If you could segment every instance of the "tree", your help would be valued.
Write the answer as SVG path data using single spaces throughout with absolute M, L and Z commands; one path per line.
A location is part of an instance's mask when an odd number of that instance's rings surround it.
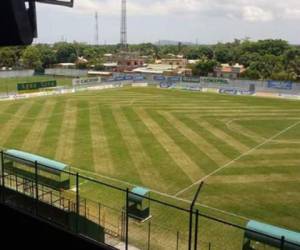
M 16 65 L 17 59 L 16 51 L 15 47 L 5 47 L 0 49 L 0 67 L 12 67 Z
M 279 56 L 281 55 L 290 48 L 290 46 L 287 41 L 286 41 L 279 39 L 270 39 L 266 40 L 260 40 L 256 42 L 246 41 L 241 44 L 241 48 L 243 52 L 258 53 L 263 56 L 268 54 L 270 55 Z
M 290 61 L 286 70 L 288 72 L 290 72 L 290 74 L 294 74 L 296 77 L 296 79 L 300 78 L 300 55 L 298 56 L 297 56 L 292 60 Z
M 246 66 L 244 67 L 249 67 L 251 63 L 256 62 L 258 62 L 262 60 L 262 56 L 259 54 L 255 52 L 253 53 L 247 52 L 243 54 L 242 54 L 237 58 L 237 62 L 240 64 Z
M 65 42 L 62 42 L 54 44 L 54 48 L 56 51 L 56 58 L 58 63 L 74 63 L 78 57 L 77 52 L 74 45 Z
M 28 46 L 24 51 L 21 58 L 22 60 L 23 65 L 25 68 L 34 69 L 40 69 L 42 65 L 42 58 L 41 54 L 39 50 L 36 46 Z
M 215 50 L 215 59 L 220 63 L 232 63 L 234 58 L 233 50 L 223 45 L 218 45 Z
M 82 56 L 88 60 L 90 61 L 91 60 L 97 57 L 98 55 L 98 54 L 97 50 L 93 47 L 89 47 L 85 48 L 82 52 L 83 53 L 79 55 Z
M 259 80 L 260 78 L 260 72 L 258 70 L 249 68 L 247 70 L 242 73 L 240 77 L 243 78 L 249 79 L 252 80 Z
M 52 65 L 57 63 L 56 58 L 56 54 L 54 50 L 48 45 L 44 44 L 39 44 L 41 45 L 37 45 L 36 48 L 39 49 L 41 57 L 41 60 L 43 68 L 47 68 L 51 66 Z
M 283 58 L 279 56 L 276 56 L 269 54 L 262 56 L 260 61 L 256 61 L 251 63 L 247 70 L 249 70 L 249 72 L 259 72 L 260 78 L 263 79 L 271 79 L 273 74 L 284 71 L 283 62 Z
M 210 73 L 214 72 L 214 69 L 217 65 L 218 64 L 217 61 L 214 60 L 202 59 L 197 64 L 192 67 L 193 74 L 195 75 L 206 76 Z
M 297 76 L 295 72 L 279 71 L 281 72 L 275 72 L 271 75 L 271 79 L 273 80 L 286 81 L 293 81 L 297 79 Z
M 208 46 L 194 46 L 190 48 L 189 48 L 186 54 L 185 54 L 188 59 L 192 59 L 192 60 L 204 58 L 209 59 L 213 59 L 214 55 L 214 52 L 212 48 Z

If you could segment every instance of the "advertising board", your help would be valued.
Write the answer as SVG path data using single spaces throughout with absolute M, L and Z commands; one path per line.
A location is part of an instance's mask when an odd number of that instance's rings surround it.
M 155 75 L 154 77 L 153 75 L 153 80 L 156 81 L 162 82 L 166 80 L 166 77 L 162 75 Z
M 172 76 L 167 78 L 167 82 L 171 82 L 169 83 L 174 82 L 172 83 L 176 82 L 180 82 L 181 78 L 182 77 L 176 76 Z
M 254 95 L 255 93 L 255 92 L 247 90 L 241 90 L 230 88 L 228 89 L 219 89 L 219 93 L 221 94 L 236 95 Z
M 58 86 L 56 80 L 52 80 L 50 81 L 37 82 L 25 83 L 18 83 L 17 85 L 17 89 L 18 91 L 33 90 L 44 88 L 49 88 Z
M 85 78 L 76 78 L 72 80 L 73 87 L 74 86 L 76 86 L 89 85 L 101 83 L 101 77 L 87 77 Z
M 202 77 L 200 80 L 203 82 L 207 83 L 220 84 L 229 84 L 229 80 L 227 79 L 220 78 L 210 77 Z
M 289 81 L 268 81 L 268 88 L 279 89 L 288 90 L 292 90 L 293 86 L 293 82 Z
M 182 77 L 182 81 L 185 82 L 200 83 L 200 78 L 198 77 L 188 77 L 184 76 L 186 77 Z
M 145 76 L 141 75 L 135 75 L 137 76 L 133 76 L 133 81 L 135 82 L 139 81 L 143 81 L 147 78 Z

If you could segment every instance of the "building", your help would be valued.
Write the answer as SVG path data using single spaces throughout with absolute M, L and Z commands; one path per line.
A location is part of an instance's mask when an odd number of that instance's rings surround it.
M 138 53 L 130 52 L 124 52 L 124 51 L 114 55 L 110 54 L 106 54 L 105 59 L 105 63 L 103 64 L 104 68 L 105 71 L 116 72 L 126 72 L 131 71 L 137 68 L 145 66 L 144 65 L 144 58 L 140 56 L 139 55 Z
M 98 71 L 90 70 L 92 71 L 88 71 L 88 76 L 91 77 L 109 77 L 113 76 L 113 73 L 112 72 L 102 71 Z
M 196 59 L 192 60 L 193 59 L 189 60 L 188 59 L 188 64 L 193 65 L 194 65 L 200 62 L 200 59 Z
M 244 66 L 242 65 L 236 64 L 232 66 L 228 64 L 222 64 L 219 66 L 215 67 L 214 72 L 214 73 L 216 77 L 220 77 L 232 79 L 236 79 L 239 78 L 242 73 L 246 70 Z
M 107 53 L 103 55 L 104 59 L 106 63 L 110 63 L 114 62 L 114 58 L 113 54 L 109 53 Z
M 182 68 L 186 68 L 188 64 L 188 60 L 184 58 L 167 58 L 165 59 L 161 59 L 161 63 L 163 64 L 167 64 L 175 67 Z
M 175 76 L 180 75 L 187 76 L 191 76 L 192 74 L 192 70 L 186 66 L 188 66 L 188 60 L 184 58 L 182 57 L 184 56 L 177 56 L 169 54 L 167 58 L 160 59 L 155 61 L 155 64 L 150 64 L 144 67 L 140 67 L 133 70 L 133 72 L 137 73 L 148 74 L 160 75 Z
M 54 65 L 54 68 L 67 69 L 74 69 L 76 68 L 76 64 L 74 63 L 61 63 Z
M 141 57 L 140 57 L 138 53 L 128 52 L 122 52 L 116 55 L 117 69 L 118 72 L 122 72 L 131 71 L 137 68 L 145 66 L 144 65 L 144 59 Z
M 140 67 L 133 70 L 132 72 L 137 73 L 144 74 L 159 75 L 168 74 L 172 74 L 173 70 L 173 67 L 168 64 L 150 64 L 145 67 Z
M 179 75 L 189 76 L 192 75 L 192 70 L 187 68 L 183 68 L 177 65 L 165 64 L 161 64 L 163 63 L 159 64 L 150 64 L 145 67 L 142 67 L 134 69 L 132 72 L 137 73 L 143 74 L 160 75 L 172 76 Z
M 109 63 L 104 63 L 104 65 L 103 63 L 104 71 L 113 72 L 117 72 L 118 70 L 118 64 L 115 62 L 107 62 Z

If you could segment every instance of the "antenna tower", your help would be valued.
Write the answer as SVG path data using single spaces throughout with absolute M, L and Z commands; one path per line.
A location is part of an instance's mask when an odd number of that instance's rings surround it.
M 99 45 L 99 21 L 98 12 L 96 12 L 95 15 L 95 45 Z
M 126 50 L 128 45 L 127 44 L 127 6 L 126 0 L 121 0 L 122 2 L 121 22 L 121 31 L 120 33 L 121 37 L 121 41 L 120 39 L 121 46 L 123 50 Z

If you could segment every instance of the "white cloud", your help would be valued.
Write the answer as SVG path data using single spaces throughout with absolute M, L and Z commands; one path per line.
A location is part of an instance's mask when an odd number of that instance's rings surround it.
M 255 6 L 245 6 L 242 10 L 242 17 L 247 21 L 253 22 L 258 21 L 269 21 L 273 20 L 274 17 L 272 12 Z
M 295 43 L 300 43 L 299 36 L 300 28 L 297 24 L 300 17 L 300 0 L 127 0 L 128 4 L 129 34 L 129 41 L 134 42 L 155 41 L 161 39 L 188 40 L 193 42 L 197 39 L 203 43 L 214 43 L 218 41 L 230 41 L 235 38 L 250 37 L 254 39 L 277 38 L 285 39 Z M 95 11 L 99 11 L 101 18 L 101 36 L 102 42 L 119 42 L 120 15 L 121 9 L 121 0 L 75 0 L 75 9 L 57 7 L 43 4 L 38 5 L 39 30 L 41 39 L 55 41 L 63 36 L 70 40 L 87 41 L 94 41 L 94 22 L 93 15 Z
M 202 5 L 201 1 L 189 0 L 128 0 L 127 5 L 128 13 L 132 15 L 165 15 L 172 14 L 180 12 L 185 13 L 196 12 L 200 10 Z M 103 13 L 105 15 L 119 15 L 121 6 L 121 0 L 75 0 L 75 10 L 85 13 L 86 12 L 98 11 Z
M 288 19 L 300 19 L 300 7 L 297 9 L 285 8 L 284 11 L 284 16 Z
M 167 16 L 180 14 L 185 15 L 217 16 L 222 18 L 235 18 L 251 22 L 258 21 L 270 21 L 274 19 L 300 19 L 300 0 L 128 0 L 128 11 L 129 15 L 142 15 L 146 16 L 153 15 L 162 15 Z M 104 15 L 120 15 L 120 10 L 121 0 L 75 0 L 75 10 L 82 13 L 89 13 L 97 11 L 101 12 Z

